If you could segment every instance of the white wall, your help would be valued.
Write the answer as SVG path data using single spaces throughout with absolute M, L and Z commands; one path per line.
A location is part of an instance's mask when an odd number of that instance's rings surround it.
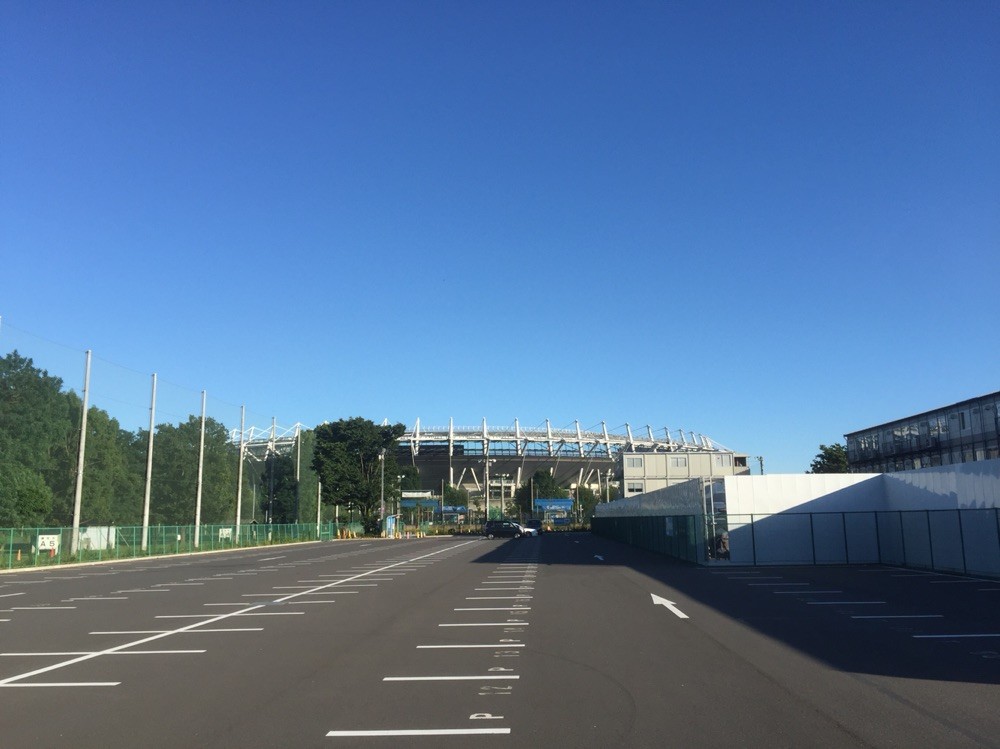
M 1000 507 L 1000 460 L 995 459 L 968 463 L 883 474 L 887 509 L 901 510 L 980 509 Z
M 731 515 L 769 514 L 783 512 L 842 512 L 879 510 L 886 509 L 880 474 L 773 474 L 762 476 L 725 476 L 727 513 Z

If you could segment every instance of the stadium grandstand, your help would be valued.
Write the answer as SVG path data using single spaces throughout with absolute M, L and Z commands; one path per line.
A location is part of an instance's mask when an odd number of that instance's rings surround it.
M 546 419 L 543 426 L 525 427 L 516 418 L 511 426 L 490 426 L 485 419 L 476 427 L 456 426 L 452 418 L 446 427 L 423 427 L 419 418 L 398 440 L 396 459 L 399 466 L 412 466 L 418 470 L 422 488 L 439 494 L 445 485 L 464 487 L 474 494 L 483 493 L 486 485 L 501 496 L 511 496 L 515 487 L 527 481 L 539 470 L 547 470 L 561 487 L 586 486 L 605 494 L 610 486 L 620 482 L 622 475 L 622 455 L 626 453 L 718 453 L 731 451 L 704 435 L 689 431 L 664 428 L 655 431 L 648 425 L 634 432 L 628 423 L 610 431 L 604 421 L 596 428 L 582 429 L 578 420 L 569 428 L 556 428 Z M 269 452 L 291 454 L 297 450 L 298 436 L 305 428 L 301 424 L 280 428 L 273 422 L 269 429 L 251 427 L 242 431 L 232 430 L 232 442 L 240 444 L 248 457 L 263 458 Z

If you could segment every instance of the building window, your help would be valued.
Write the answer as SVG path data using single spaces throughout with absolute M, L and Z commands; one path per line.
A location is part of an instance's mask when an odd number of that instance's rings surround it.
M 714 457 L 715 467 L 731 467 L 732 463 L 732 456 L 727 454 L 722 454 L 720 455 L 715 455 Z
M 687 457 L 670 457 L 670 466 L 673 468 L 687 468 Z
M 627 493 L 642 493 L 644 489 L 643 482 L 627 482 L 626 489 Z
M 625 466 L 631 468 L 643 468 L 643 457 L 626 457 L 626 461 Z

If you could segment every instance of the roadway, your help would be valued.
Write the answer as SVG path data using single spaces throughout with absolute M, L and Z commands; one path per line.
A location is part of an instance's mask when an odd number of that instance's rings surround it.
M 0 747 L 447 747 L 999 747 L 1000 735 L 1000 582 L 883 567 L 701 568 L 671 563 L 661 557 L 588 534 L 558 533 L 530 539 L 431 538 L 396 541 L 352 540 L 0 574 Z

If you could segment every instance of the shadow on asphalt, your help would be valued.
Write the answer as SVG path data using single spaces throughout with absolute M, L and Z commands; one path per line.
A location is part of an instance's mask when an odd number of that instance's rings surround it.
M 507 539 L 474 560 L 485 565 L 508 561 L 516 544 L 538 544 L 538 566 L 565 565 L 627 568 L 651 579 L 650 592 L 669 597 L 674 590 L 682 596 L 671 599 L 678 603 L 685 598 L 716 610 L 719 614 L 844 672 L 911 679 L 936 680 L 1000 685 L 1000 636 L 971 638 L 949 637 L 920 638 L 916 635 L 969 634 L 1000 634 L 1000 580 L 932 585 L 929 580 L 960 581 L 964 578 L 874 565 L 843 566 L 707 567 L 684 562 L 588 533 L 559 532 L 532 539 Z M 837 605 L 836 601 L 885 601 L 881 604 Z M 821 590 L 838 590 L 842 594 L 812 594 Z M 907 618 L 938 613 L 940 618 Z M 781 584 L 768 584 L 778 575 Z M 791 592 L 801 583 L 802 592 Z

